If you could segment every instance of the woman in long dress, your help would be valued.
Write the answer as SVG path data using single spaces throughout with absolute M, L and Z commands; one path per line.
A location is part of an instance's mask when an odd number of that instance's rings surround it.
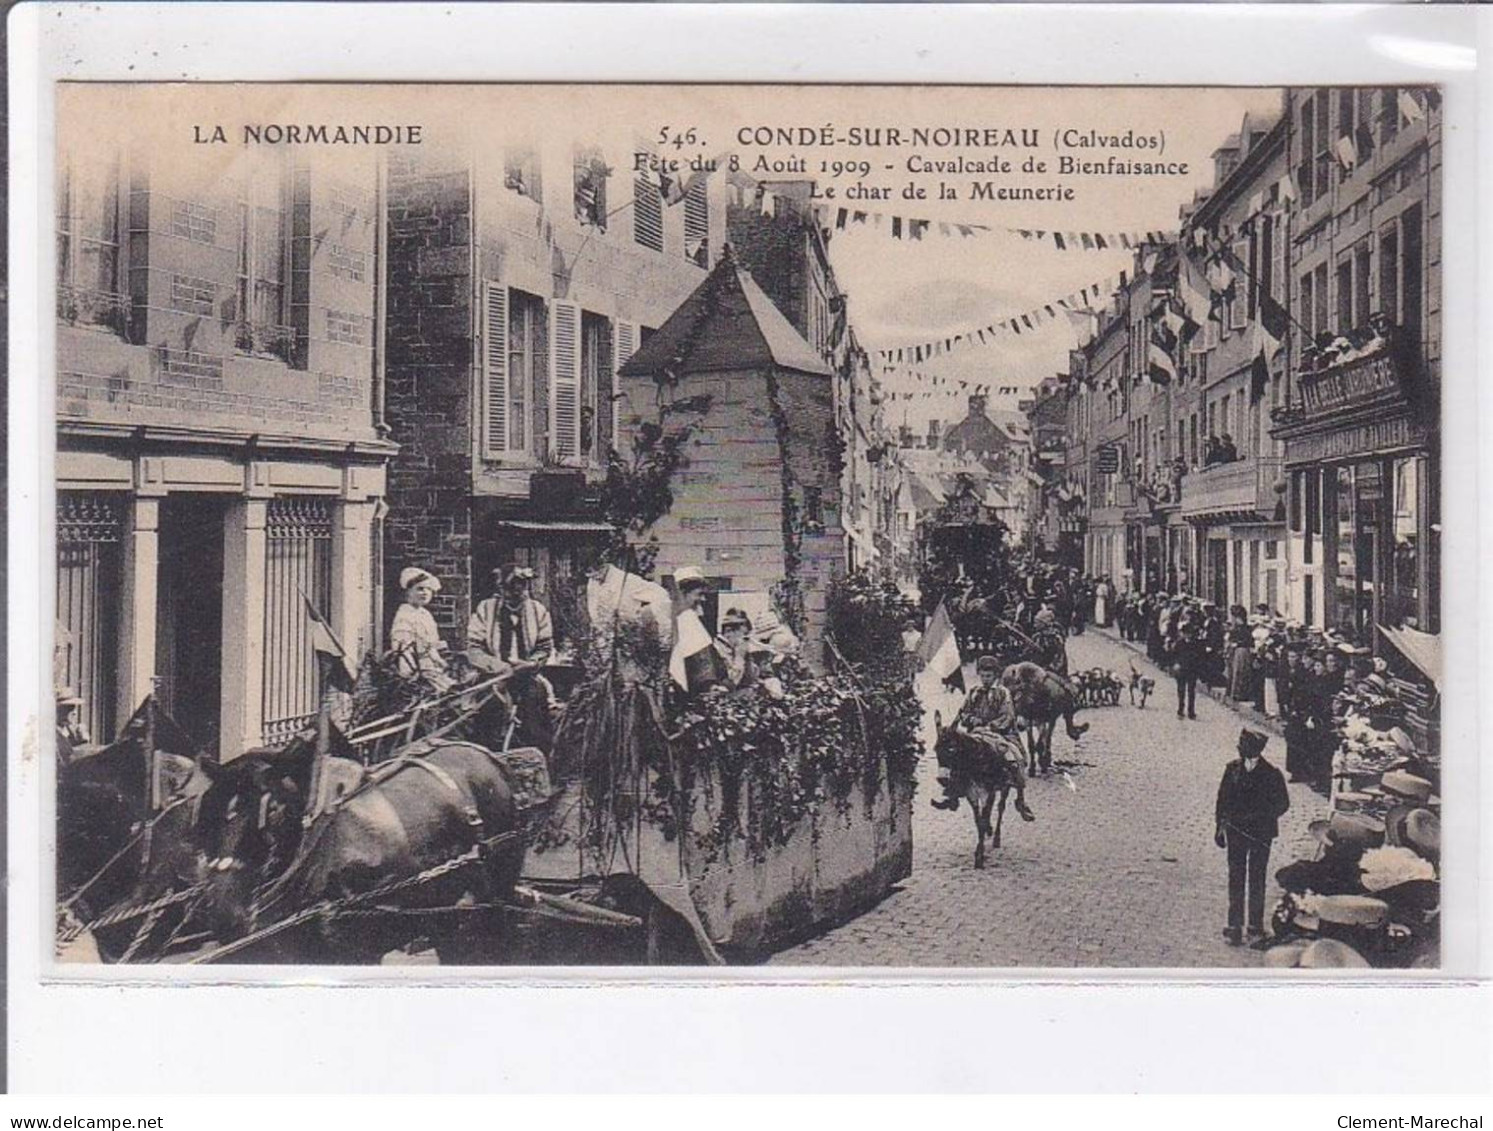
M 1253 695 L 1253 638 L 1248 624 L 1236 611 L 1234 622 L 1231 626 L 1228 637 L 1230 648 L 1227 664 L 1227 692 L 1230 699 L 1237 703 L 1249 702 Z

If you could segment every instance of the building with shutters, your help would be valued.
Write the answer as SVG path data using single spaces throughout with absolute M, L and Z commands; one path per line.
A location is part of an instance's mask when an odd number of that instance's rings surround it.
M 496 144 L 477 152 L 444 152 L 432 146 L 391 166 L 388 182 L 389 226 L 387 416 L 399 453 L 391 465 L 385 563 L 389 600 L 399 599 L 393 585 L 401 569 L 414 563 L 434 572 L 443 583 L 432 610 L 448 639 L 461 639 L 471 607 L 489 592 L 491 569 L 515 562 L 536 570 L 536 594 L 559 614 L 581 548 L 605 537 L 598 495 L 620 418 L 629 408 L 616 381 L 617 370 L 702 281 L 725 240 L 724 177 L 696 178 L 672 204 L 649 174 L 636 172 L 633 151 L 555 139 Z
M 315 605 L 352 652 L 372 647 L 377 640 L 380 512 L 391 445 L 380 426 L 382 211 L 380 177 L 372 158 L 275 151 L 152 165 L 147 146 L 105 145 L 78 124 L 82 105 L 63 101 L 59 134 L 88 142 L 61 155 L 57 189 L 56 679 L 82 693 L 86 722 L 97 739 L 108 739 L 154 686 L 160 702 L 203 746 L 227 760 L 259 744 L 283 741 L 315 714 L 320 694 L 305 599 Z
M 1206 272 L 1193 233 L 1200 230 L 1219 234 L 1236 265 L 1222 290 L 1216 311 L 1180 357 L 1166 425 L 1172 459 L 1183 461 L 1180 515 L 1193 541 L 1179 568 L 1186 573 L 1184 588 L 1223 607 L 1264 605 L 1284 615 L 1296 615 L 1286 585 L 1285 495 L 1280 442 L 1271 436 L 1271 412 L 1283 403 L 1289 386 L 1286 351 L 1279 351 L 1264 370 L 1259 367 L 1260 343 L 1256 328 L 1263 295 L 1284 307 L 1291 297 L 1287 261 L 1292 211 L 1282 192 L 1286 182 L 1288 121 L 1283 114 L 1264 120 L 1248 117 L 1215 153 L 1215 188 L 1184 221 L 1179 247 L 1196 279 Z M 1213 439 L 1233 450 L 1234 458 L 1209 461 L 1208 448 Z
M 1284 536 L 1288 599 L 1295 616 L 1311 624 L 1333 627 L 1379 650 L 1387 633 L 1439 633 L 1441 301 L 1441 110 L 1434 88 L 1292 89 L 1288 101 L 1288 157 L 1300 195 L 1290 228 L 1291 350 L 1295 371 L 1289 402 L 1276 410 L 1272 434 L 1283 461 L 1288 488 L 1287 532 Z

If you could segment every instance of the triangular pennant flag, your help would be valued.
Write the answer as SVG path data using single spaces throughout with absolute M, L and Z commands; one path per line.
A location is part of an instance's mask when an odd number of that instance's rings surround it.
M 1400 114 L 1406 124 L 1412 124 L 1425 119 L 1425 112 L 1418 98 L 1410 90 L 1402 89 L 1398 91 L 1397 103 Z
M 1088 250 L 1093 250 L 1094 246 L 1092 237 L 1089 232 L 1080 233 L 1080 237 L 1083 249 Z
M 1333 148 L 1338 159 L 1344 170 L 1352 170 L 1358 163 L 1358 153 L 1353 138 L 1347 135 L 1338 138 Z
M 902 218 L 894 216 L 892 219 L 892 232 L 893 238 L 901 239 L 902 233 Z
M 857 224 L 865 224 L 867 220 L 867 213 L 863 211 L 855 211 L 852 215 L 853 222 Z
M 843 230 L 846 226 L 848 215 L 847 209 L 843 208 L 838 208 L 835 225 L 837 230 Z
M 1094 238 L 1097 249 L 1103 250 L 1108 248 L 1104 235 L 1099 233 L 1095 233 Z
M 1132 244 L 1130 236 L 1126 233 L 1120 233 L 1119 239 L 1123 248 L 1127 250 L 1132 249 Z
M 1053 235 L 1055 245 L 1058 250 L 1066 250 L 1066 245 L 1064 239 L 1063 234 L 1055 231 Z

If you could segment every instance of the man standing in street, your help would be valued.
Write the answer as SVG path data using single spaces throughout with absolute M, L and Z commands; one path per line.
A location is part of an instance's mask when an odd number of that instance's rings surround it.
M 1247 886 L 1248 904 L 1248 936 L 1251 941 L 1264 938 L 1263 924 L 1266 870 L 1272 842 L 1278 834 L 1278 820 L 1289 808 L 1289 798 L 1284 778 L 1279 769 L 1261 757 L 1267 741 L 1266 734 L 1244 727 L 1238 739 L 1239 758 L 1226 766 L 1217 794 L 1215 844 L 1227 850 L 1228 874 L 1228 920 L 1223 935 L 1230 945 L 1241 944 Z
M 1176 682 L 1177 696 L 1177 718 L 1196 719 L 1196 693 L 1201 657 L 1201 645 L 1195 623 L 1190 619 L 1184 619 L 1169 646 L 1172 673 Z

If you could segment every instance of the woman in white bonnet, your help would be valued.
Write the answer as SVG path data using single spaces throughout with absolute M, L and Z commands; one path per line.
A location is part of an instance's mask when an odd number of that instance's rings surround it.
M 403 677 L 410 680 L 421 679 L 437 692 L 444 692 L 453 685 L 444 652 L 446 648 L 428 606 L 441 587 L 439 579 L 427 570 L 413 566 L 403 569 L 399 579 L 404 598 L 393 619 L 390 634 L 390 650 L 399 656 L 398 670 Z

